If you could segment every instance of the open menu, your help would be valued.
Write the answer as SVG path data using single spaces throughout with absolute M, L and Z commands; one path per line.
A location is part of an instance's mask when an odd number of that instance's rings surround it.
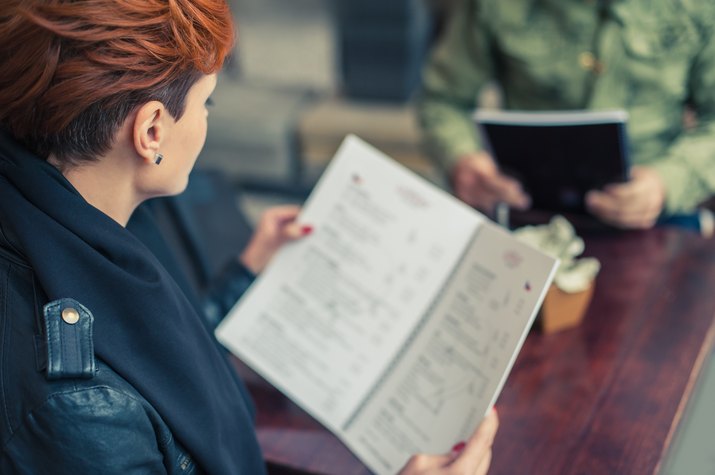
M 396 473 L 414 453 L 442 453 L 470 435 L 496 400 L 536 314 L 558 264 L 556 260 L 520 242 L 479 213 L 409 171 L 354 136 L 347 137 L 298 216 L 300 222 L 314 226 L 312 235 L 285 246 L 215 332 L 220 342 L 339 437 L 374 473 Z

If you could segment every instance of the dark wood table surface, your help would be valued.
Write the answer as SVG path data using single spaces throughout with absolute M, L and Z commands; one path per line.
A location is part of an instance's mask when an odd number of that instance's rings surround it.
M 705 240 L 692 232 L 671 228 L 648 231 L 586 235 L 586 254 L 600 258 L 602 265 L 592 302 L 581 326 L 550 335 L 531 331 L 496 406 L 502 423 L 494 444 L 490 474 L 644 474 L 656 471 L 678 423 L 701 366 L 710 351 L 715 334 L 715 240 Z M 249 370 L 238 363 L 258 406 L 258 436 L 272 473 L 364 474 L 369 472 L 331 433 Z

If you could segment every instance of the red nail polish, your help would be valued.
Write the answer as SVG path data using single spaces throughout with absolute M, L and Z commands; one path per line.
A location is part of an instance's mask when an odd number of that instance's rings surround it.
M 313 227 L 309 225 L 305 225 L 307 226 L 303 226 L 301 229 L 303 235 L 307 235 L 313 232 Z
M 452 451 L 452 452 L 457 453 L 461 453 L 459 452 L 463 451 L 466 446 L 466 443 L 463 441 L 461 441 L 459 442 L 453 446 Z

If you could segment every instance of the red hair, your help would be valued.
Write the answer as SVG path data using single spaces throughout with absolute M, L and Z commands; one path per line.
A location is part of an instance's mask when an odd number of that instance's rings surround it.
M 225 0 L 3 0 L 4 5 L 0 20 L 0 125 L 44 159 L 51 153 L 61 161 L 91 160 L 105 153 L 111 145 L 118 128 L 137 107 L 151 100 L 160 100 L 176 120 L 183 114 L 187 92 L 202 75 L 218 71 L 232 46 L 234 35 L 231 14 Z

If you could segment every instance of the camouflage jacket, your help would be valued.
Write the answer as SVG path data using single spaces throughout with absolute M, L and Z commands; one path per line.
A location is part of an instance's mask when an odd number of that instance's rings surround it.
M 693 0 L 460 0 L 443 37 L 433 51 L 426 67 L 418 109 L 427 142 L 433 154 L 447 170 L 452 166 L 459 155 L 477 150 L 480 146 L 471 117 L 478 94 L 487 83 L 494 82 L 501 87 L 504 108 L 522 110 L 625 109 L 630 115 L 628 127 L 632 163 L 653 166 L 667 186 L 666 212 L 689 211 L 715 190 L 715 1 Z M 697 124 L 689 128 L 683 118 L 686 104 L 695 110 Z

